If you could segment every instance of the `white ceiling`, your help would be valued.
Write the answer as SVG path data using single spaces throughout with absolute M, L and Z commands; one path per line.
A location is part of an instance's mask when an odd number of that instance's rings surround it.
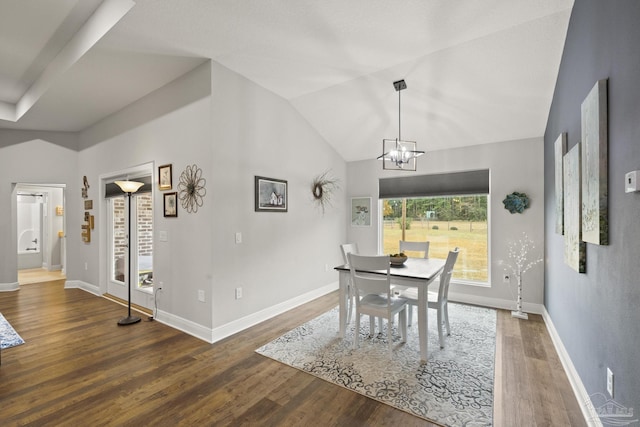
M 573 2 L 569 0 L 134 0 L 0 0 L 0 128 L 81 131 L 211 58 L 287 100 L 348 161 L 375 158 L 381 151 L 381 140 L 398 136 L 398 94 L 391 83 L 404 78 L 408 88 L 402 92 L 402 138 L 417 141 L 420 149 L 431 150 L 543 136 Z

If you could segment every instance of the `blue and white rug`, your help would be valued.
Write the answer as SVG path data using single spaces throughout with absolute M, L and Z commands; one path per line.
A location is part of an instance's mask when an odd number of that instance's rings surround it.
M 389 357 L 385 330 L 372 339 L 368 338 L 369 328 L 368 316 L 362 316 L 359 349 L 352 350 L 355 322 L 349 324 L 345 340 L 338 337 L 338 307 L 298 327 L 256 350 L 256 352 L 323 379 L 425 419 L 448 426 L 492 426 L 496 320 L 496 311 L 492 309 L 449 303 L 451 336 L 446 337 L 445 349 L 439 349 L 435 310 L 429 310 L 428 364 L 420 364 L 417 325 L 409 327 L 407 343 L 401 344 L 394 324 L 394 343 L 393 358 Z
M 0 349 L 4 349 L 19 345 L 24 344 L 24 340 L 18 334 L 0 312 Z

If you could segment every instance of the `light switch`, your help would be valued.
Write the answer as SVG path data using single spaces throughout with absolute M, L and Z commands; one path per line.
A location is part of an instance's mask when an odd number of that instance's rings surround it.
M 168 235 L 167 231 L 159 231 L 159 240 L 163 242 L 167 242 L 168 240 Z
M 242 233 L 240 232 L 236 232 L 235 235 L 235 243 L 238 244 L 242 243 Z

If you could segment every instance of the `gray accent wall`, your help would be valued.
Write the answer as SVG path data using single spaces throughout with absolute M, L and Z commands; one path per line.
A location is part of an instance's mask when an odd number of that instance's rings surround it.
M 595 407 L 602 403 L 602 394 L 607 398 L 606 369 L 610 368 L 615 375 L 614 401 L 638 414 L 640 410 L 640 264 L 638 257 L 640 242 L 640 193 L 624 193 L 625 172 L 640 170 L 640 3 L 634 0 L 601 1 L 595 0 L 577 0 L 574 6 L 544 139 L 545 199 L 545 306 L 563 344 Z M 561 132 L 567 132 L 569 150 L 581 140 L 581 103 L 598 80 L 608 78 L 609 160 L 609 246 L 586 245 L 586 274 L 576 272 L 563 263 L 563 237 L 555 232 L 554 143 Z

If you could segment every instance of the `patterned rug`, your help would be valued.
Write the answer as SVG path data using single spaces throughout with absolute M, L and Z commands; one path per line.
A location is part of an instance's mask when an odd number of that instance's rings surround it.
M 416 324 L 409 327 L 407 343 L 401 344 L 397 331 L 397 318 L 393 333 L 394 346 L 393 359 L 389 357 L 385 330 L 373 338 L 368 338 L 369 328 L 368 316 L 362 316 L 359 349 L 353 350 L 351 345 L 355 327 L 354 321 L 348 326 L 345 340 L 338 337 L 338 307 L 298 327 L 256 350 L 258 353 L 427 420 L 449 426 L 492 426 L 496 320 L 496 312 L 492 309 L 449 303 L 451 336 L 446 337 L 445 349 L 439 349 L 435 310 L 429 310 L 428 364 L 419 363 L 418 329 Z
M 19 345 L 24 344 L 24 341 L 17 333 L 0 312 L 0 349 L 4 349 Z

